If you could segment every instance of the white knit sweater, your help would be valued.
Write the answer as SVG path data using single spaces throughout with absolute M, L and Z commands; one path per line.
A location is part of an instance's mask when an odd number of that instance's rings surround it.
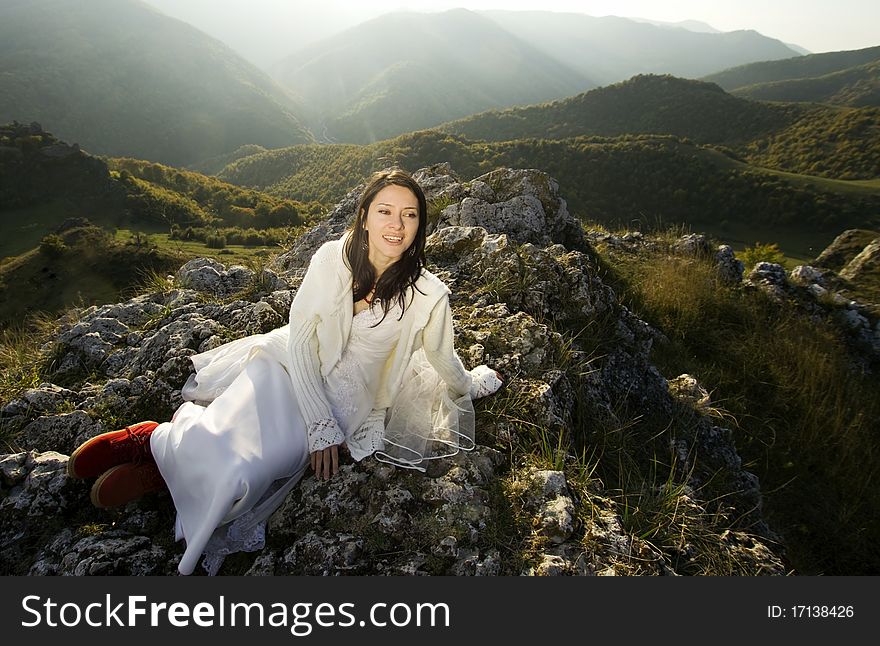
M 344 442 L 344 435 L 336 423 L 324 389 L 324 379 L 340 359 L 349 337 L 353 316 L 352 274 L 344 259 L 344 238 L 326 243 L 314 254 L 302 283 L 294 298 L 290 311 L 290 331 L 288 343 L 288 369 L 309 434 L 309 450 L 314 451 Z M 473 380 L 454 350 L 454 335 L 448 288 L 441 280 L 424 269 L 410 300 L 408 296 L 399 339 L 383 370 L 374 409 L 380 411 L 390 406 L 399 390 L 410 358 L 419 348 L 423 349 L 428 360 L 451 391 L 460 395 L 470 392 Z

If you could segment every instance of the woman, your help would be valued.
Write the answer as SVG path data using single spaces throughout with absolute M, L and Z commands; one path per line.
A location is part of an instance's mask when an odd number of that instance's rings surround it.
M 182 390 L 185 401 L 168 423 L 146 422 L 88 440 L 72 454 L 67 469 L 72 477 L 99 477 L 92 489 L 91 500 L 99 507 L 116 506 L 168 485 L 177 511 L 176 535 L 186 539 L 186 550 L 177 569 L 189 575 L 204 551 L 208 572 L 217 570 L 225 553 L 262 548 L 264 523 L 309 465 L 325 481 L 338 471 L 340 447 L 346 447 L 357 461 L 374 453 L 377 459 L 424 471 L 423 461 L 473 448 L 473 410 L 470 399 L 494 393 L 502 383 L 497 373 L 484 365 L 467 372 L 454 350 L 449 288 L 424 268 L 427 215 L 425 195 L 413 178 L 399 169 L 376 174 L 365 189 L 351 226 L 341 240 L 326 242 L 315 254 L 290 308 L 290 324 L 266 334 L 247 337 L 192 357 L 196 370 Z

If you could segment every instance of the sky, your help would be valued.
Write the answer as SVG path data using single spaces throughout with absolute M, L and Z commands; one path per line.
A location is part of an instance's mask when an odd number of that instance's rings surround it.
M 855 49 L 880 45 L 880 1 L 876 0 L 571 0 L 408 0 L 366 0 L 358 1 L 322 0 L 144 0 L 169 15 L 184 20 L 226 43 L 258 65 L 267 66 L 311 41 L 320 39 L 381 14 L 405 9 L 430 12 L 462 7 L 475 10 L 536 10 L 583 13 L 594 16 L 612 15 L 670 22 L 695 20 L 706 23 L 721 31 L 753 29 L 769 37 L 800 46 L 814 53 Z

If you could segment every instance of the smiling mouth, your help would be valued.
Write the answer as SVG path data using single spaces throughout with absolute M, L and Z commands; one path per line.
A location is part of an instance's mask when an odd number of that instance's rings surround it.
M 403 240 L 403 236 L 383 235 L 383 239 L 390 243 L 395 244 L 400 244 Z

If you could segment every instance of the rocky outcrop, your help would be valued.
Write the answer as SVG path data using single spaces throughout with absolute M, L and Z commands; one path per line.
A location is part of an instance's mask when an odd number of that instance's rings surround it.
M 49 194 L 56 199 L 108 195 L 114 188 L 105 162 L 82 151 L 78 144 L 69 145 L 43 130 L 39 123 L 23 124 L 15 122 L 0 125 L 0 141 L 5 142 L 0 151 L 0 204 L 7 208 L 43 202 Z
M 845 231 L 836 237 L 816 258 L 811 264 L 818 267 L 828 268 L 834 271 L 840 271 L 870 243 L 878 237 L 878 232 L 864 229 L 851 229 Z
M 796 307 L 807 315 L 822 319 L 829 317 L 834 320 L 852 349 L 853 361 L 862 369 L 870 372 L 880 367 L 880 312 L 875 304 L 852 300 L 841 291 L 840 279 L 833 271 L 806 265 L 796 267 L 788 274 L 780 264 L 765 262 L 758 262 L 743 282 L 746 287 L 763 291 L 775 302 Z M 866 246 L 868 253 L 860 254 L 862 266 L 867 267 L 871 261 L 871 250 Z
M 880 238 L 877 238 L 872 241 L 858 254 L 840 271 L 840 275 L 845 278 L 852 281 L 863 279 L 869 275 L 876 278 L 880 276 Z
M 582 249 L 584 245 L 583 232 L 578 222 L 569 214 L 565 201 L 559 197 L 557 183 L 544 173 L 536 170 L 517 171 L 502 168 L 483 175 L 466 184 L 449 183 L 434 194 L 432 198 L 453 200 L 440 214 L 435 226 L 437 230 L 447 226 L 474 226 L 496 231 L 502 231 L 512 240 L 518 243 L 529 243 L 545 246 L 555 242 L 573 249 Z
M 711 258 L 721 280 L 730 285 L 738 285 L 742 279 L 744 270 L 744 263 L 736 258 L 732 248 L 724 243 L 713 248 L 705 234 L 686 234 L 670 243 L 663 243 L 638 231 L 630 231 L 620 235 L 597 229 L 590 229 L 585 233 L 589 242 L 625 254 L 632 254 L 664 252 L 678 256 L 705 259 Z
M 555 181 L 539 171 L 502 169 L 464 183 L 444 164 L 415 174 L 439 209 L 427 244 L 428 266 L 452 287 L 457 349 L 468 368 L 485 362 L 506 376 L 503 390 L 478 404 L 478 449 L 436 462 L 425 475 L 389 467 L 371 458 L 344 466 L 330 483 L 305 478 L 269 520 L 265 550 L 221 569 L 221 573 L 276 574 L 669 574 L 698 572 L 702 548 L 675 540 L 672 547 L 640 538 L 620 506 L 627 500 L 576 465 L 598 443 L 631 426 L 629 415 L 649 418 L 654 426 L 630 440 L 669 457 L 676 486 L 639 492 L 715 518 L 731 518 L 715 548 L 751 573 L 785 573 L 762 515 L 758 479 L 743 468 L 729 430 L 711 423 L 699 383 L 683 376 L 669 383 L 650 361 L 650 349 L 662 336 L 622 305 L 603 279 L 589 240 L 568 213 Z M 291 299 L 311 254 L 328 237 L 340 235 L 358 203 L 355 189 L 263 277 L 207 260 L 188 262 L 167 289 L 122 303 L 87 308 L 45 349 L 56 357 L 53 379 L 0 408 L 0 422 L 23 450 L 0 458 L 3 478 L 0 508 L 0 572 L 19 574 L 172 574 L 183 549 L 170 541 L 174 512 L 167 495 L 147 497 L 122 510 L 102 511 L 88 506 L 86 485 L 65 477 L 66 456 L 84 438 L 138 419 L 168 419 L 181 402 L 180 389 L 192 370 L 189 356 L 242 336 L 271 330 L 285 322 Z M 714 253 L 699 241 L 686 240 L 678 253 Z M 726 482 L 731 489 L 709 495 L 715 482 Z M 619 242 L 623 245 L 646 243 L 640 236 Z

